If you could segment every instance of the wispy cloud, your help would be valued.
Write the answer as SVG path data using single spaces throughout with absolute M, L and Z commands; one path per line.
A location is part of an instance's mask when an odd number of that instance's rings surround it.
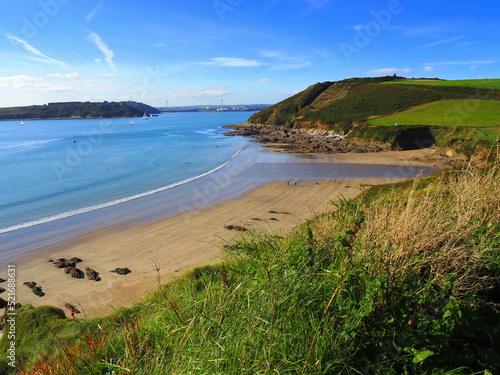
M 102 8 L 102 6 L 104 2 L 104 0 L 100 0 L 94 8 L 87 14 L 85 18 L 87 22 L 91 22 L 92 20 L 98 13 Z
M 466 37 L 467 36 L 459 36 L 457 37 L 440 40 L 432 43 L 430 43 L 423 46 L 421 47 L 423 48 L 428 48 L 444 44 L 460 40 Z
M 154 44 L 154 47 L 163 47 L 166 45 L 163 43 L 158 43 Z
M 266 83 L 272 81 L 269 79 L 259 79 L 259 82 L 262 83 Z
M 240 58 L 235 58 L 220 57 L 216 58 L 212 58 L 209 62 L 201 62 L 198 64 L 209 65 L 213 65 L 229 67 L 255 67 L 264 65 L 268 65 L 267 64 L 256 60 L 252 60 Z
M 428 35 L 437 36 L 443 33 L 452 31 L 450 27 L 443 25 L 425 25 L 427 26 L 413 27 L 409 27 L 404 31 L 404 35 L 408 37 L 419 37 Z
M 291 63 L 279 64 L 273 65 L 272 68 L 274 70 L 291 70 L 303 68 L 311 66 L 313 64 L 309 61 L 305 61 L 303 62 Z
M 43 78 L 34 76 L 24 75 L 14 75 L 16 76 L 4 77 L 0 77 L 0 82 L 5 83 L 13 83 L 13 84 L 29 82 L 38 81 L 43 81 Z
M 4 77 L 0 77 L 0 86 L 8 86 L 16 90 L 30 91 L 34 91 L 42 93 L 59 92 L 77 91 L 77 88 L 50 84 L 44 80 L 44 78 L 40 77 L 25 75 L 14 75 L 16 76 Z
M 191 87 L 181 88 L 177 90 L 173 93 L 173 96 L 182 97 L 217 97 L 222 95 L 226 95 L 231 93 L 229 87 L 225 86 L 214 86 L 212 87 Z
M 74 73 L 65 74 L 57 73 L 47 75 L 50 77 L 61 78 L 71 79 L 75 79 L 80 77 L 80 74 L 76 72 L 72 72 Z
M 399 68 L 384 68 L 380 69 L 377 69 L 371 70 L 367 72 L 368 74 L 377 76 L 392 75 L 396 74 L 398 75 L 405 74 L 409 74 L 413 72 L 413 70 L 409 68 L 397 69 Z
M 271 64 L 271 70 L 290 70 L 304 68 L 312 65 L 311 62 L 300 57 L 292 56 L 285 52 L 277 50 L 266 50 L 260 52 L 261 56 L 271 59 L 278 60 Z
M 104 59 L 112 71 L 112 73 L 116 73 L 116 67 L 113 61 L 114 55 L 115 57 L 114 53 L 107 45 L 98 34 L 89 30 L 88 29 L 89 34 L 86 38 L 97 47 L 104 55 Z
M 465 43 L 460 43 L 456 45 L 460 47 L 473 45 L 477 44 L 481 44 L 485 42 L 463 42 Z
M 49 57 L 33 46 L 26 41 L 7 33 L 6 32 L 6 37 L 12 41 L 16 43 L 35 56 L 35 57 L 31 56 L 30 59 L 36 61 L 44 63 L 53 65 L 57 65 L 66 70 L 71 70 L 70 66 L 66 63 L 62 61 Z
M 424 63 L 424 65 L 429 66 L 434 66 L 455 65 L 475 65 L 492 64 L 498 62 L 494 60 L 476 60 L 474 61 L 452 61 L 434 62 L 430 62 Z

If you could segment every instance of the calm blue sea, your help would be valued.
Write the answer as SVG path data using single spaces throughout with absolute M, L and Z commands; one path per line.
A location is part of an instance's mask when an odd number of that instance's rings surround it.
M 243 139 L 223 136 L 221 126 L 246 121 L 252 113 L 245 112 L 207 113 L 195 113 L 165 114 L 145 120 L 141 118 L 94 120 L 51 120 L 25 121 L 24 127 L 17 121 L 0 122 L 0 234 L 108 206 L 183 184 L 210 173 L 222 166 L 237 152 Z

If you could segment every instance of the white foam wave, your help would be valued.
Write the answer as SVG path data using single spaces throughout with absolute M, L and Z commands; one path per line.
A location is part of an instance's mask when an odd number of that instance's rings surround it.
M 243 150 L 238 150 L 225 162 L 218 166 L 206 172 L 168 185 L 144 192 L 118 199 L 108 202 L 72 210 L 46 217 L 2 228 L 0 228 L 0 234 L 6 233 L 39 225 L 85 213 L 105 208 L 130 201 L 157 193 L 183 185 L 209 175 L 224 167 Z

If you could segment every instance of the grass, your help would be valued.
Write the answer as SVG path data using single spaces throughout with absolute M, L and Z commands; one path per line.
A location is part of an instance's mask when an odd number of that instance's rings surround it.
M 473 79 L 469 80 L 430 80 L 432 81 L 424 80 L 406 80 L 390 82 L 384 82 L 383 84 L 409 85 L 430 86 L 445 86 L 452 87 L 450 86 L 461 87 L 488 88 L 489 89 L 500 89 L 500 79 Z
M 404 125 L 421 125 L 452 126 L 485 127 L 495 126 L 500 126 L 500 101 L 459 100 L 443 100 L 431 103 L 415 107 L 400 113 L 375 119 L 368 120 L 369 124 L 376 125 L 391 126 L 397 123 Z
M 227 245 L 224 263 L 217 266 L 199 267 L 175 282 L 161 287 L 134 307 L 120 310 L 111 316 L 81 322 L 59 318 L 58 314 L 29 332 L 37 341 L 37 352 L 25 352 L 25 363 L 17 374 L 55 375 L 108 374 L 358 374 L 492 374 L 500 368 L 500 352 L 496 343 L 500 342 L 500 178 L 498 162 L 489 167 L 472 166 L 409 182 L 373 188 L 356 199 L 341 199 L 333 203 L 335 210 L 305 223 L 289 236 L 272 236 L 262 232 L 246 232 L 241 241 Z

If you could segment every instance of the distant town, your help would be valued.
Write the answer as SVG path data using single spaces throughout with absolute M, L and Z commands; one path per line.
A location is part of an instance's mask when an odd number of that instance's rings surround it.
M 183 106 L 175 106 L 155 107 L 161 112 L 211 112 L 234 111 L 260 111 L 272 105 L 269 104 L 246 104 L 244 105 L 205 105 Z

